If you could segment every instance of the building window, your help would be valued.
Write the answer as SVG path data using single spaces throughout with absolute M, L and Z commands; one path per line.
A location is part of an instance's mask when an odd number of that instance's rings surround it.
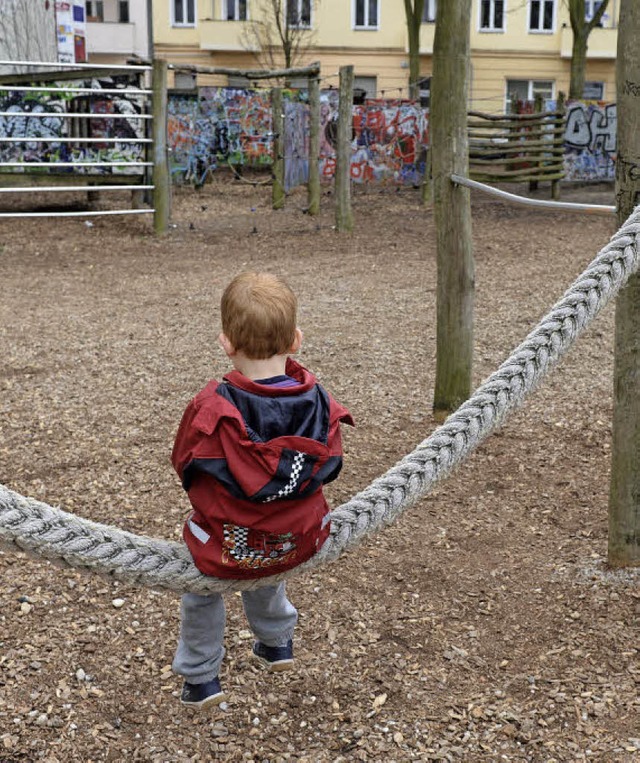
M 479 26 L 481 31 L 504 31 L 504 21 L 505 23 L 504 10 L 505 0 L 480 0 L 480 22 Z
M 87 22 L 104 22 L 104 4 L 102 0 L 87 0 L 86 5 Z
M 353 103 L 363 103 L 367 99 L 375 99 L 377 94 L 377 76 L 355 76 L 354 80 L 353 95 L 354 93 Z
M 233 21 L 246 21 L 248 18 L 248 4 L 247 0 L 225 0 L 226 7 L 223 8 L 223 19 Z
M 585 81 L 583 89 L 583 100 L 593 100 L 600 101 L 604 100 L 604 82 Z
M 553 31 L 554 27 L 555 5 L 555 0 L 530 0 L 529 29 L 530 32 L 548 32 Z
M 528 80 L 517 80 L 507 80 L 506 91 L 506 109 L 507 113 L 512 113 L 514 102 L 524 102 L 535 101 L 537 96 L 542 97 L 544 103 L 554 98 L 554 81 Z
M 429 109 L 430 107 L 431 81 L 431 76 L 421 78 L 418 82 L 419 86 L 419 96 L 420 106 L 424 108 Z
M 118 7 L 118 19 L 119 23 L 130 23 L 129 4 L 128 0 L 119 0 Z
M 589 22 L 591 20 L 602 4 L 602 0 L 585 0 L 585 21 Z M 599 27 L 603 27 L 603 21 L 607 16 L 606 11 L 597 26 Z
M 287 0 L 287 12 L 288 26 L 296 28 L 311 28 L 311 0 Z
M 422 17 L 422 23 L 432 23 L 436 21 L 437 0 L 424 0 L 423 12 Z
M 173 26 L 195 26 L 195 4 L 196 0 L 172 0 L 173 12 Z
M 379 22 L 379 0 L 354 0 L 354 27 L 360 29 L 377 29 Z

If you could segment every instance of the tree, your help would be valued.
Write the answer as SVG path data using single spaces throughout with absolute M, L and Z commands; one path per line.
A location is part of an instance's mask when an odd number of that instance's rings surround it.
M 409 98 L 413 100 L 418 100 L 420 88 L 420 57 L 419 53 L 420 47 L 420 32 L 425 0 L 404 0 L 405 12 L 408 33 L 409 53 Z
M 617 296 L 615 322 L 613 441 L 609 503 L 609 528 L 608 561 L 614 567 L 640 565 L 640 274 L 631 275 L 626 287 Z M 617 223 L 621 226 L 637 204 L 640 197 L 640 102 L 637 84 L 640 80 L 640 56 L 637 41 L 640 34 L 640 4 L 635 0 L 621 0 L 616 69 L 617 93 L 617 138 L 616 179 Z
M 431 95 L 431 124 L 433 184 L 437 255 L 437 335 L 435 391 L 433 408 L 436 419 L 441 420 L 468 398 L 471 391 L 473 343 L 474 266 L 471 236 L 470 190 L 452 182 L 451 173 L 468 176 L 467 106 L 469 83 L 469 63 L 471 0 L 449 0 L 437 4 Z
M 586 19 L 586 0 L 568 0 L 570 19 L 573 35 L 569 99 L 582 99 L 584 91 L 586 60 L 589 36 L 592 30 L 599 25 L 608 6 L 610 0 L 601 0 L 595 12 L 589 20 Z
M 292 68 L 299 64 L 313 39 L 312 14 L 317 0 L 264 0 L 255 12 L 255 17 L 246 24 L 243 41 L 245 49 L 251 51 L 263 69 Z

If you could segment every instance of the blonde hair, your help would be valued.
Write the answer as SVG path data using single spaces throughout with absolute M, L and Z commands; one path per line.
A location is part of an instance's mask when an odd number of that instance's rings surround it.
M 268 273 L 244 272 L 235 277 L 226 288 L 221 298 L 221 314 L 222 330 L 235 349 L 243 352 L 249 359 L 264 359 L 277 355 L 287 353 L 295 341 L 297 318 L 297 299 L 287 283 L 279 277 Z

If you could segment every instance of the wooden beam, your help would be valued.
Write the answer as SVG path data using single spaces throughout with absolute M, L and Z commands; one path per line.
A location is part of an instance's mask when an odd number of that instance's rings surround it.
M 626 287 L 619 292 L 616 303 L 614 358 L 614 398 L 612 451 L 609 506 L 608 562 L 613 567 L 640 566 L 640 275 L 636 273 L 630 277 Z M 640 34 L 640 4 L 635 0 L 621 0 L 616 66 L 617 108 L 616 206 L 618 226 L 622 225 L 637 204 L 640 197 L 640 102 L 638 87 L 640 80 L 640 57 L 638 53 L 638 38 Z
M 338 129 L 336 155 L 335 190 L 335 208 L 336 230 L 340 232 L 349 232 L 353 230 L 353 219 L 351 203 L 351 178 L 350 174 L 351 160 L 351 146 L 353 126 L 353 93 L 354 69 L 352 65 L 340 67 L 339 74 L 339 100 Z
M 154 228 L 156 233 L 163 233 L 167 231 L 169 222 L 171 198 L 170 177 L 168 164 L 167 125 L 167 63 L 162 60 L 156 60 L 153 65 L 152 102 L 153 124 L 153 151 L 154 155 L 153 178 L 154 189 L 153 193 L 154 217 Z
M 216 75 L 225 75 L 235 77 L 243 77 L 253 80 L 298 77 L 308 77 L 319 76 L 320 72 L 320 63 L 316 62 L 305 67 L 270 70 L 250 70 L 221 67 L 212 67 L 199 65 L 185 64 L 178 64 L 170 65 L 169 68 L 177 72 Z
M 272 126 L 273 138 L 272 145 L 273 155 L 272 172 L 273 176 L 272 193 L 272 208 L 275 210 L 283 208 L 285 203 L 285 190 L 284 185 L 285 169 L 284 146 L 284 129 L 283 96 L 281 88 L 272 88 L 271 93 L 272 115 Z
M 309 168 L 308 191 L 308 214 L 313 215 L 319 214 L 321 193 L 319 168 L 320 152 L 320 83 L 318 77 L 310 77 L 308 84 L 310 117 L 309 118 Z
M 438 3 L 434 47 L 431 93 L 431 137 L 433 152 L 434 219 L 436 224 L 437 278 L 436 376 L 433 409 L 436 420 L 441 421 L 467 399 L 471 391 L 473 346 L 474 263 L 472 241 L 470 193 L 468 189 L 452 183 L 451 174 L 467 177 L 468 173 L 467 101 L 468 97 L 471 0 L 448 0 Z

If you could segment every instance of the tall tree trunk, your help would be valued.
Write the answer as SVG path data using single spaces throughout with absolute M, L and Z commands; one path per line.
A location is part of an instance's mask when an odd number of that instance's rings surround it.
M 432 87 L 431 131 L 433 154 L 434 211 L 437 235 L 437 345 L 434 414 L 439 421 L 466 400 L 471 393 L 473 342 L 474 265 L 471 236 L 470 194 L 468 189 L 455 185 L 450 178 L 451 173 L 468 176 L 467 101 L 468 97 L 469 43 L 471 0 L 450 0 L 438 3 L 434 48 Z
M 583 98 L 588 40 L 589 36 L 593 29 L 600 24 L 609 4 L 609 0 L 601 0 L 590 20 L 586 21 L 586 5 L 585 0 L 568 0 L 570 21 L 573 37 L 571 68 L 571 76 L 569 92 L 569 99 L 579 99 Z
M 409 69 L 409 98 L 413 100 L 418 100 L 420 87 L 419 85 L 420 73 L 420 31 L 422 16 L 424 5 L 424 0 L 405 0 L 405 13 L 408 37 Z
M 613 441 L 609 505 L 609 530 L 608 559 L 611 566 L 640 566 L 640 274 L 632 276 L 617 298 L 615 339 Z M 640 58 L 637 41 L 640 36 L 640 4 L 635 0 L 621 0 L 616 70 L 617 92 L 617 131 L 616 190 L 618 225 L 622 224 L 640 201 L 640 97 L 636 83 L 640 83 Z
M 587 51 L 588 45 L 588 37 L 589 33 L 587 25 L 583 24 L 578 32 L 574 30 L 573 38 L 572 53 L 570 76 L 569 99 L 574 100 L 582 99 L 584 90 Z

